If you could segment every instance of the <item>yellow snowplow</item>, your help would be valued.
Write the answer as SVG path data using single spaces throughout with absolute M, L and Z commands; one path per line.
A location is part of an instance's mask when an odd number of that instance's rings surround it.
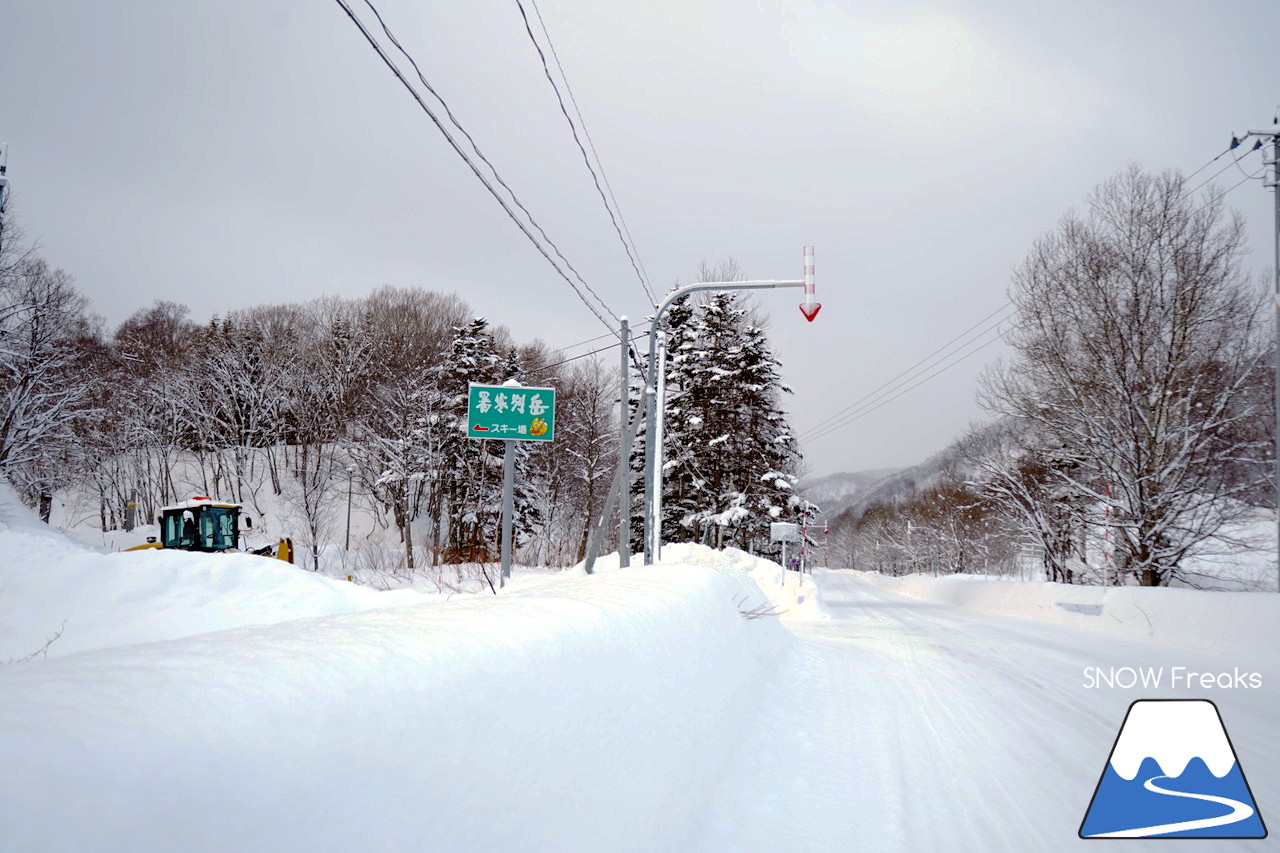
M 161 535 L 158 542 L 155 537 L 148 537 L 148 543 L 124 550 L 131 551 L 149 549 L 173 549 L 201 552 L 240 552 L 240 504 L 212 500 L 206 496 L 197 496 L 188 501 L 161 509 L 159 520 Z M 295 562 L 292 538 L 281 538 L 274 549 L 269 545 L 247 551 L 250 553 L 273 557 L 291 563 Z M 246 528 L 252 529 L 252 518 L 244 516 Z

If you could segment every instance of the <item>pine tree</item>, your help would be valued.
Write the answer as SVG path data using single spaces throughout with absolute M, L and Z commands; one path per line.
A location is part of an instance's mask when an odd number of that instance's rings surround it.
M 805 511 L 805 503 L 793 494 L 800 456 L 780 401 L 790 390 L 781 380 L 779 363 L 770 350 L 764 329 L 754 322 L 743 300 L 734 293 L 718 293 L 695 305 L 684 299 L 674 304 L 669 314 L 664 431 L 664 470 L 662 508 L 662 537 L 667 542 L 694 540 L 717 547 L 728 545 L 757 550 L 767 546 L 770 521 L 793 517 Z M 643 432 L 633 460 L 633 469 L 643 467 Z
M 477 318 L 457 329 L 448 354 L 440 368 L 440 386 L 444 399 L 443 442 L 440 466 L 442 480 L 439 490 L 443 514 L 449 522 L 445 561 L 486 561 L 498 552 L 502 501 L 503 442 L 470 438 L 466 435 L 469 383 L 500 384 L 509 379 L 518 379 L 520 371 L 518 354 L 512 349 L 504 356 L 498 353 L 485 318 Z M 531 450 L 518 441 L 514 523 L 513 532 L 517 543 L 528 538 L 539 517 L 533 487 L 519 474 Z

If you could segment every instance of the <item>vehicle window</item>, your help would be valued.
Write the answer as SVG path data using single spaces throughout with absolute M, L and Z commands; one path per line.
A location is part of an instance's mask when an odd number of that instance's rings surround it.
M 203 546 L 216 550 L 225 550 L 235 546 L 235 511 L 230 509 L 210 508 L 205 510 L 202 529 L 203 537 Z
M 166 515 L 163 519 L 162 543 L 164 547 L 169 548 L 177 547 L 181 544 L 182 524 L 183 519 L 181 513 Z

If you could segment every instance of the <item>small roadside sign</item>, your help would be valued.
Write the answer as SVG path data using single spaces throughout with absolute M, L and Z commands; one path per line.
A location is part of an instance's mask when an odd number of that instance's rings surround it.
M 778 522 L 772 522 L 770 526 L 771 537 L 771 541 L 776 542 L 794 542 L 800 540 L 800 536 L 799 525 L 794 523 Z
M 512 385 L 487 385 L 471 383 L 469 389 L 467 435 L 473 438 L 539 441 L 552 441 L 554 437 L 555 389 Z

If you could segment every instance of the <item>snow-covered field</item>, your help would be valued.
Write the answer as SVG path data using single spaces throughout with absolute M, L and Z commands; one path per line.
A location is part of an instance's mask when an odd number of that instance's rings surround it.
M 1280 751 L 1275 710 L 1280 699 L 1278 676 L 1268 649 L 1249 646 L 1213 654 L 1081 628 L 1007 616 L 891 592 L 860 573 L 833 570 L 818 578 L 833 620 L 794 626 L 798 638 L 774 676 L 707 815 L 704 832 L 692 849 L 768 851 L 1060 851 L 1082 849 L 1077 833 L 1130 702 L 1143 698 L 1207 698 L 1216 702 L 1264 820 L 1272 820 L 1280 806 Z M 1088 667 L 1163 667 L 1162 686 L 1086 687 Z M 1259 688 L 1170 686 L 1174 666 L 1202 674 L 1241 671 L 1261 674 Z M 1273 850 L 1274 841 L 1203 842 L 1204 850 Z M 1137 840 L 1123 843 L 1123 850 L 1168 850 L 1168 842 Z M 1264 621 L 1269 609 L 1236 616 Z M 1211 611 L 1216 593 L 1199 593 Z
M 1220 654 L 1249 653 L 1250 657 L 1271 664 L 1280 663 L 1280 595 L 1270 592 L 1206 592 L 1173 588 L 1113 587 L 1082 586 L 960 575 L 937 577 L 918 575 L 891 577 L 871 573 L 855 572 L 864 582 L 917 599 L 961 606 L 1003 615 L 1065 625 Z
M 66 618 L 64 633 L 41 658 L 0 670 L 0 850 L 564 850 L 678 849 L 688 845 L 771 670 L 793 640 L 776 618 L 746 618 L 779 609 L 741 569 L 673 564 L 590 576 L 537 577 L 496 597 L 378 593 L 263 558 L 183 554 L 97 554 L 11 513 L 0 540 L 6 646 L 16 652 L 41 645 L 45 625 Z
M 599 851 L 1060 850 L 1078 845 L 1077 831 L 1129 701 L 1166 695 L 1216 700 L 1265 820 L 1280 800 L 1280 755 L 1274 719 L 1278 596 L 1181 590 L 1091 590 L 1038 583 L 928 578 L 893 579 L 835 570 L 802 577 L 740 552 L 673 544 L 659 567 L 620 569 L 606 556 L 598 572 L 520 573 L 500 595 L 439 595 L 428 587 L 379 592 L 261 557 L 150 552 L 108 553 L 75 544 L 0 498 L 0 660 L 25 657 L 63 626 L 45 654 L 0 669 L 0 850 L 220 851 L 423 850 Z M 1087 667 L 1182 667 L 1201 672 L 1256 671 L 1258 687 L 1088 687 Z

